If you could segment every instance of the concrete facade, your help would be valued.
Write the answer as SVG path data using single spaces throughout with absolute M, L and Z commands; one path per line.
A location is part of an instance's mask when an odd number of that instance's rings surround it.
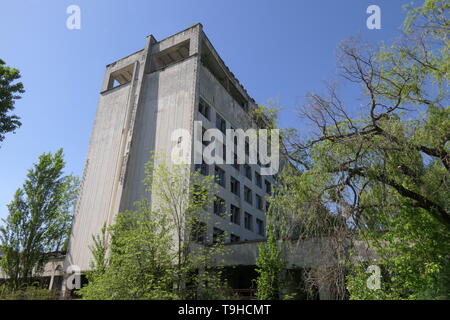
M 70 238 L 69 246 L 64 265 L 65 269 L 72 265 L 79 266 L 83 272 L 89 269 L 89 264 L 92 258 L 90 248 L 93 242 L 92 237 L 100 233 L 102 227 L 112 224 L 117 213 L 132 208 L 134 203 L 144 197 L 151 198 L 141 181 L 145 178 L 144 165 L 150 158 L 150 152 L 169 155 L 176 142 L 171 140 L 172 132 L 178 129 L 186 129 L 193 134 L 195 120 L 200 120 L 206 129 L 216 127 L 216 121 L 219 117 L 225 120 L 226 128 L 259 128 L 250 113 L 257 105 L 223 62 L 204 33 L 201 25 L 198 24 L 158 42 L 153 36 L 148 36 L 145 48 L 107 66 L 90 141 Z M 208 166 L 208 174 L 213 175 L 217 166 L 224 171 L 225 183 L 219 187 L 218 196 L 224 201 L 227 214 L 233 206 L 240 210 L 240 219 L 232 223 L 227 215 L 222 217 L 214 213 L 211 207 L 209 213 L 212 218 L 207 227 L 208 238 L 212 236 L 215 227 L 230 234 L 228 241 L 241 242 L 264 239 L 265 213 L 265 198 L 270 191 L 270 187 L 266 189 L 266 183 L 273 185 L 273 177 L 261 176 L 261 185 L 257 184 L 256 174 L 261 168 L 257 165 L 250 165 L 251 178 L 246 177 L 243 164 L 237 168 L 229 164 Z M 210 109 L 208 119 L 199 111 L 199 105 L 206 103 Z M 240 183 L 237 195 L 230 191 L 232 178 Z M 244 191 L 252 194 L 251 201 L 245 201 Z M 192 151 L 194 141 L 190 141 Z M 193 163 L 192 170 L 196 168 Z

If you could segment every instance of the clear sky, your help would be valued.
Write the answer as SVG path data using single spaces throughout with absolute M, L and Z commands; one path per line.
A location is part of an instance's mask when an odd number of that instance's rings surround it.
M 0 6 L 0 56 L 7 64 L 20 69 L 26 92 L 16 104 L 16 113 L 22 118 L 23 126 L 14 134 L 7 134 L 5 141 L 0 145 L 0 219 L 7 216 L 6 204 L 10 202 L 16 189 L 21 186 L 29 169 L 41 153 L 63 148 L 67 162 L 66 171 L 81 175 L 93 123 L 105 67 L 109 63 L 143 48 L 146 35 L 153 34 L 158 41 L 198 22 L 203 24 L 204 30 L 225 62 L 255 100 L 262 104 L 274 99 L 283 107 L 279 125 L 301 128 L 302 124 L 296 117 L 296 108 L 303 103 L 306 92 L 323 91 L 323 81 L 336 76 L 336 48 L 340 41 L 353 35 L 359 35 L 370 41 L 389 43 L 400 34 L 400 28 L 405 16 L 402 6 L 408 0 L 240 0 L 165 1 L 149 0 L 45 0 L 2 0 Z M 374 4 L 381 8 L 381 30 L 370 30 L 366 28 L 367 7 Z M 66 29 L 67 7 L 74 4 L 81 8 L 81 30 Z

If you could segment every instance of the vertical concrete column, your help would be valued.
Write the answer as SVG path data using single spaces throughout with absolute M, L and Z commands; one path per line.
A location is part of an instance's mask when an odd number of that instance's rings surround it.
M 141 100 L 141 93 L 145 77 L 145 71 L 149 69 L 151 57 L 151 46 L 155 41 L 154 37 L 150 35 L 146 41 L 146 45 L 140 59 L 136 61 L 133 74 L 132 85 L 127 105 L 128 113 L 124 128 L 122 132 L 121 147 L 120 157 L 116 167 L 114 188 L 112 194 L 108 216 L 106 223 L 108 226 L 112 224 L 115 216 L 119 211 L 123 188 L 126 178 L 126 173 L 133 136 L 137 110 L 139 107 Z M 105 239 L 107 244 L 108 239 Z

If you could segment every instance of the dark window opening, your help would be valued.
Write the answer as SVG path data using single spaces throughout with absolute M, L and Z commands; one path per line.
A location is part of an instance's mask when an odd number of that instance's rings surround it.
M 245 176 L 251 181 L 252 179 L 252 172 L 251 167 L 247 164 L 245 164 L 244 167 Z
M 217 166 L 215 166 L 215 179 L 216 183 L 223 187 L 226 187 L 225 176 L 225 171 Z
M 261 196 L 260 195 L 256 195 L 256 208 L 260 210 L 264 209 L 263 208 L 263 200 Z
M 236 224 L 239 225 L 240 225 L 240 208 L 237 207 L 233 205 L 230 205 L 230 211 L 231 213 L 230 218 L 231 222 Z
M 239 197 L 240 197 L 240 182 L 233 177 L 230 177 L 230 189 L 232 193 Z
M 271 183 L 269 181 L 265 180 L 265 189 L 266 193 L 271 194 L 272 190 L 271 187 Z
M 206 102 L 203 98 L 200 97 L 199 104 L 198 108 L 200 113 L 206 118 L 209 120 L 210 120 L 211 107 Z
M 214 213 L 222 217 L 225 215 L 226 209 L 225 205 L 225 201 L 219 197 L 215 197 L 217 198 L 214 201 Z
M 258 219 L 256 219 L 257 231 L 258 234 L 264 236 L 264 225 L 262 220 Z
M 252 231 L 253 230 L 252 221 L 252 215 L 250 213 L 246 212 L 245 211 L 244 220 L 244 225 L 245 229 Z
M 218 114 L 216 114 L 216 126 L 222 133 L 226 134 L 226 123 L 224 119 Z
M 252 193 L 251 189 L 246 186 L 244 186 L 244 200 L 250 204 L 254 203 L 253 202 L 252 199 Z
M 262 179 L 261 175 L 257 172 L 255 170 L 255 173 L 256 185 L 261 188 L 262 186 Z

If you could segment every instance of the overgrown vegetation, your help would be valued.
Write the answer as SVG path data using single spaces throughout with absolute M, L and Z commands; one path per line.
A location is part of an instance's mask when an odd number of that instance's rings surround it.
M 21 98 L 20 94 L 25 93 L 22 82 L 18 82 L 21 76 L 19 70 L 6 66 L 6 63 L 0 58 L 0 144 L 5 138 L 5 133 L 14 132 L 17 128 L 21 126 L 20 118 L 16 114 L 11 114 L 14 110 L 15 101 Z
M 301 110 L 302 117 L 314 125 L 317 130 L 308 139 L 295 130 L 286 130 L 284 136 L 284 152 L 292 167 L 279 177 L 278 191 L 271 202 L 279 217 L 276 224 L 281 230 L 280 236 L 290 240 L 325 239 L 331 243 L 331 250 L 323 248 L 323 252 L 332 251 L 331 264 L 320 264 L 307 276 L 314 285 L 327 289 L 330 298 L 343 299 L 349 295 L 351 299 L 450 299 L 450 246 L 450 161 L 450 113 L 448 89 L 449 73 L 449 2 L 440 0 L 426 0 L 421 7 L 410 9 L 404 28 L 404 37 L 392 45 L 378 48 L 354 39 L 343 42 L 339 49 L 340 73 L 345 80 L 360 87 L 362 91 L 362 107 L 357 110 L 340 98 L 336 84 L 329 84 L 327 95 L 312 93 L 308 95 L 308 102 Z M 366 267 L 371 264 L 379 265 L 382 270 L 381 289 L 368 289 Z M 365 240 L 377 257 L 360 263 L 354 240 Z
M 8 205 L 9 214 L 0 227 L 0 251 L 4 253 L 0 261 L 0 268 L 7 275 L 6 283 L 12 292 L 31 285 L 34 278 L 40 274 L 49 257 L 49 253 L 62 251 L 66 250 L 66 244 L 70 230 L 72 208 L 75 201 L 78 184 L 78 180 L 75 176 L 62 174 L 65 164 L 63 157 L 63 152 L 61 148 L 55 154 L 45 153 L 40 156 L 38 161 L 28 173 L 24 185 L 16 191 L 13 201 Z
M 136 210 L 119 213 L 114 224 L 101 235 L 95 238 L 92 250 L 95 259 L 92 272 L 88 274 L 89 284 L 77 292 L 85 299 L 223 299 L 228 297 L 230 293 L 223 277 L 219 263 L 224 251 L 222 241 L 212 244 L 206 233 L 208 217 L 203 210 L 213 202 L 215 191 L 213 177 L 203 177 L 197 172 L 192 173 L 186 165 L 169 165 L 159 159 L 153 159 L 146 166 L 147 177 L 144 182 L 151 194 L 151 202 L 147 199 L 143 199 L 136 204 Z
M 273 234 L 269 233 L 267 240 L 267 242 L 259 246 L 259 251 L 256 263 L 256 270 L 258 273 L 258 278 L 256 279 L 257 291 L 257 298 L 260 300 L 275 300 L 280 298 L 282 282 L 281 279 L 281 273 L 285 266 L 285 261 L 281 255 L 282 253 L 281 249 L 277 246 L 277 242 Z

